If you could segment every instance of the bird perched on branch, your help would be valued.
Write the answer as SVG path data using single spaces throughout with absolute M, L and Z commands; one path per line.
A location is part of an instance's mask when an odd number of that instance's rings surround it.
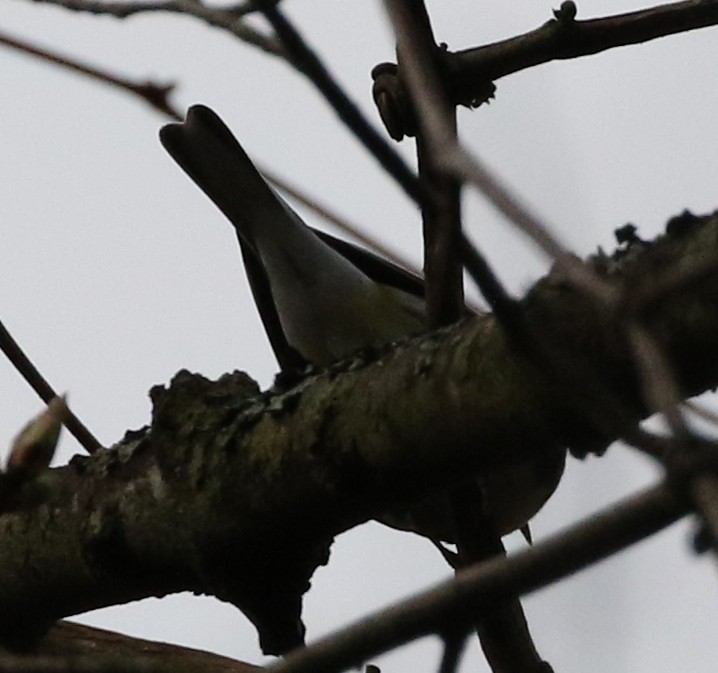
M 308 227 L 264 179 L 229 130 L 212 110 L 198 104 L 189 109 L 185 123 L 165 126 L 160 132 L 161 143 L 183 169 L 219 208 L 235 227 L 254 297 L 274 351 L 283 371 L 295 369 L 303 363 L 327 365 L 364 347 L 381 345 L 426 329 L 422 281 L 399 267 L 367 251 Z
M 264 179 L 225 124 L 211 109 L 197 104 L 189 109 L 185 122 L 169 124 L 160 131 L 161 142 L 170 155 L 227 217 L 236 231 L 252 291 L 273 350 L 283 371 L 296 370 L 307 362 L 324 366 L 364 347 L 381 345 L 425 330 L 426 315 L 422 280 L 375 254 L 308 227 Z M 519 528 L 538 510 L 554 489 L 562 470 L 563 461 L 548 477 L 544 468 L 509 466 L 505 474 L 496 473 L 480 481 L 485 506 L 498 505 L 486 513 L 502 535 Z M 435 540 L 452 541 L 454 528 L 448 504 L 432 498 L 421 505 L 382 517 L 387 524 L 416 532 Z

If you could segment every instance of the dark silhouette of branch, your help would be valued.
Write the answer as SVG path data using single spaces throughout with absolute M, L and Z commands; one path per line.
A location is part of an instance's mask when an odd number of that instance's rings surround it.
M 116 0 L 39 0 L 33 1 L 58 6 L 71 11 L 110 16 L 120 19 L 124 19 L 142 13 L 155 13 L 160 12 L 191 16 L 201 20 L 213 27 L 225 30 L 241 40 L 259 48 L 267 53 L 284 58 L 287 58 L 281 46 L 277 41 L 258 32 L 241 19 L 245 13 L 243 7 L 215 8 L 195 0 L 160 0 L 156 2 L 140 2 Z
M 327 68 L 305 42 L 299 33 L 274 3 L 263 0 L 256 0 L 256 3 L 271 24 L 293 63 L 317 88 L 338 116 L 410 197 L 419 204 L 423 203 L 428 197 L 418 178 L 405 163 L 398 153 L 394 150 L 369 122 L 332 76 Z
M 488 45 L 452 52 L 444 50 L 441 61 L 441 77 L 447 84 L 453 105 L 477 106 L 493 96 L 493 81 L 531 67 L 557 60 L 573 59 L 598 53 L 609 49 L 636 44 L 670 35 L 715 25 L 718 21 L 718 0 L 689 0 L 604 18 L 577 22 L 575 4 L 571 1 L 562 3 L 554 18 L 533 31 Z M 383 98 L 380 110 L 391 110 L 391 115 L 382 114 L 392 137 L 398 140 L 404 135 L 413 135 L 415 122 L 403 85 L 403 75 L 394 64 L 384 63 L 374 69 L 375 77 L 382 75 L 381 87 Z
M 436 327 L 454 322 L 463 314 L 462 256 L 460 250 L 462 239 L 459 198 L 461 184 L 435 165 L 434 152 L 445 137 L 456 145 L 456 119 L 454 106 L 450 103 L 439 78 L 436 60 L 439 49 L 435 42 L 428 15 L 423 3 L 388 0 L 387 6 L 397 38 L 397 53 L 402 69 L 408 73 L 410 94 L 429 98 L 420 104 L 419 122 L 416 134 L 420 176 L 433 190 L 433 200 L 422 209 L 424 225 L 426 292 L 430 327 Z M 546 666 L 534 646 L 521 605 L 517 597 L 511 596 L 496 603 L 490 615 L 480 621 L 476 627 L 483 650 L 494 673 L 510 673 L 546 670 Z M 458 570 L 505 552 L 498 533 L 481 511 L 481 490 L 476 483 L 470 481 L 458 485 L 448 494 L 457 534 Z M 433 128 L 423 122 L 423 104 L 434 106 L 433 116 L 441 120 L 442 136 L 432 135 Z M 495 275 L 491 274 L 491 279 L 500 289 L 502 296 L 506 294 Z M 424 83 L 423 89 L 417 90 L 415 83 L 419 80 Z
M 37 633 L 57 618 L 118 602 L 184 590 L 211 593 L 238 606 L 257 625 L 266 651 L 284 651 L 301 643 L 299 608 L 311 574 L 325 559 L 332 535 L 430 494 L 504 467 L 550 463 L 561 468 L 566 445 L 577 451 L 600 450 L 617 437 L 628 436 L 648 413 L 620 323 L 601 313 L 560 275 L 541 280 L 522 301 L 528 321 L 562 354 L 564 367 L 590 366 L 600 372 L 624 410 L 623 422 L 597 436 L 591 417 L 594 399 L 584 407 L 579 391 L 559 389 L 513 348 L 492 316 L 478 316 L 457 325 L 374 353 L 360 354 L 323 372 L 309 372 L 296 386 L 260 396 L 257 386 L 240 373 L 213 383 L 185 372 L 177 376 L 170 389 L 154 388 L 152 426 L 128 436 L 113 449 L 40 474 L 44 501 L 0 517 L 0 613 L 19 616 L 0 628 L 0 637 Z M 679 373 L 683 393 L 689 396 L 718 384 L 716 275 L 657 302 L 646 324 Z M 661 275 L 718 246 L 718 219 L 705 219 L 680 236 L 664 236 L 637 254 L 611 260 L 612 275 L 647 279 L 653 273 Z M 529 517 L 545 501 L 558 480 L 555 468 L 531 495 Z M 317 453 L 316 437 L 331 437 L 331 450 Z
M 150 81 L 138 83 L 126 78 L 115 75 L 105 70 L 89 65 L 29 43 L 0 32 L 0 44 L 61 66 L 66 69 L 77 72 L 102 82 L 116 87 L 140 97 L 151 106 L 160 112 L 178 120 L 182 118 L 167 99 L 174 89 L 174 85 L 160 85 Z
M 469 87 L 477 78 L 493 80 L 553 60 L 566 60 L 599 53 L 614 48 L 637 44 L 667 36 L 716 25 L 718 21 L 718 0 L 688 0 L 603 18 L 587 20 L 575 20 L 569 11 L 565 10 L 539 28 L 528 33 L 481 47 L 463 50 L 449 57 L 452 80 L 464 87 L 463 100 L 470 99 Z M 574 4 L 563 2 L 562 8 Z
M 469 154 L 453 137 L 442 112 L 442 102 L 438 76 L 427 75 L 425 68 L 420 71 L 409 68 L 401 73 L 401 77 L 411 91 L 416 110 L 416 116 L 421 125 L 424 139 L 431 139 L 432 158 L 437 168 L 459 180 L 475 185 L 491 204 L 515 226 L 527 235 L 561 266 L 565 273 L 591 296 L 605 303 L 615 303 L 617 297 L 608 283 L 591 272 L 563 247 L 550 232 L 550 228 L 542 222 L 477 158 Z M 417 50 L 413 55 L 413 59 L 420 59 L 421 55 Z
M 46 404 L 58 396 L 58 395 L 33 364 L 7 330 L 2 322 L 0 322 L 0 349 L 20 374 Z M 75 415 L 68 407 L 64 420 L 64 425 L 90 455 L 103 447 L 90 431 Z
M 455 673 L 458 669 L 461 657 L 465 648 L 466 642 L 466 633 L 460 632 L 455 632 L 443 635 L 444 647 L 439 673 Z
M 658 486 L 630 498 L 543 541 L 532 548 L 505 559 L 492 560 L 466 570 L 454 579 L 380 612 L 369 615 L 360 621 L 287 656 L 283 662 L 270 668 L 273 673 L 329 673 L 346 670 L 389 649 L 426 635 L 447 629 L 467 627 L 477 615 L 484 616 L 492 609 L 495 601 L 514 592 L 527 594 L 589 566 L 668 526 L 686 513 L 686 505 L 676 498 L 667 486 Z
M 208 652 L 169 644 L 131 637 L 123 634 L 65 621 L 58 621 L 38 643 L 37 654 L 46 657 L 70 657 L 83 656 L 87 662 L 95 661 L 99 664 L 103 661 L 123 660 L 128 663 L 127 673 L 135 673 L 157 671 L 174 671 L 178 673 L 205 673 L 210 670 L 216 673 L 260 673 L 263 668 Z
M 678 437 L 661 437 L 634 430 L 624 438 L 627 443 L 660 462 L 666 469 L 668 476 L 668 484 L 678 496 L 686 502 L 692 503 L 695 510 L 700 515 L 709 539 L 704 535 L 698 535 L 701 539 L 700 552 L 708 545 L 718 552 L 718 443 L 693 435 Z
M 376 252 L 383 257 L 392 261 L 415 275 L 420 276 L 421 272 L 409 259 L 403 256 L 400 252 L 386 246 L 376 239 L 364 233 L 361 226 L 350 222 L 345 218 L 339 215 L 325 203 L 321 203 L 315 198 L 310 196 L 265 167 L 260 167 L 260 173 L 276 187 L 285 194 L 294 199 L 325 220 L 339 231 L 349 236 L 370 249 Z
M 460 183 L 437 168 L 433 158 L 433 138 L 426 137 L 421 127 L 416 135 L 417 161 L 420 178 L 433 198 L 422 206 L 424 257 L 425 293 L 429 328 L 435 328 L 455 322 L 464 314 L 463 274 L 459 251 L 461 236 Z M 439 48 L 435 43 L 427 11 L 422 2 L 413 2 L 406 12 L 411 23 L 404 32 L 397 33 L 397 54 L 403 66 L 426 75 L 435 68 L 435 61 Z M 455 110 L 440 88 L 437 96 L 445 131 L 455 139 L 457 127 Z M 415 41 L 411 48 L 405 43 L 409 40 Z

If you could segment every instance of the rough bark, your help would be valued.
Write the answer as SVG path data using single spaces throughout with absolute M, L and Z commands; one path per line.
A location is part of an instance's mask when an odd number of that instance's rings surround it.
M 262 394 L 246 375 L 234 373 L 214 382 L 181 371 L 169 387 L 152 389 L 154 408 L 151 426 L 128 434 L 111 449 L 46 472 L 0 516 L 0 614 L 18 616 L 0 626 L 4 643 L 28 644 L 56 619 L 99 607 L 185 590 L 216 595 L 242 609 L 255 622 L 266 652 L 284 651 L 301 641 L 300 601 L 315 568 L 326 561 L 332 536 L 386 510 L 442 489 L 466 477 L 543 456 L 555 456 L 569 447 L 576 453 L 601 450 L 647 414 L 618 314 L 609 316 L 553 272 L 534 287 L 521 304 L 547 358 L 540 363 L 518 356 L 491 315 L 472 318 L 450 328 L 354 358 Z M 685 217 L 670 222 L 670 233 L 653 244 L 636 241 L 612 259 L 601 255 L 588 262 L 626 287 L 632 300 L 673 278 L 673 289 L 641 304 L 641 319 L 670 358 L 686 397 L 717 385 L 718 291 L 718 219 Z

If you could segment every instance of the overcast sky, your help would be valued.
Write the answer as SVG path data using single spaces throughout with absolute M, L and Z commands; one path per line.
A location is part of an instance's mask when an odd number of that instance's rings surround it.
M 164 153 L 156 136 L 165 119 L 128 95 L 8 50 L 0 50 L 0 269 L 0 317 L 55 387 L 68 391 L 73 408 L 107 445 L 149 421 L 148 391 L 183 367 L 213 378 L 239 367 L 269 386 L 276 367 L 247 289 L 231 227 Z M 488 107 L 459 113 L 462 139 L 507 180 L 568 245 L 581 255 L 613 246 L 613 230 L 630 220 L 645 238 L 656 235 L 669 217 L 687 207 L 701 214 L 718 208 L 718 143 L 716 135 L 718 31 L 709 29 L 578 60 L 545 65 L 498 82 L 497 99 Z M 133 77 L 178 82 L 175 100 L 182 108 L 199 101 L 216 108 L 253 157 L 418 261 L 421 257 L 418 211 L 328 110 L 311 85 L 284 64 L 191 19 L 154 15 L 124 21 L 73 14 L 26 0 L 2 0 L 0 29 Z M 652 673 L 673 670 L 713 673 L 718 657 L 715 633 L 718 587 L 713 560 L 691 556 L 687 545 L 692 526 L 686 521 L 624 554 L 525 601 L 538 648 L 558 671 Z M 368 523 L 338 538 L 329 566 L 318 571 L 306 600 L 305 619 L 311 639 L 450 575 L 437 553 L 422 539 Z M 284 6 L 365 112 L 375 121 L 369 73 L 374 64 L 394 58 L 391 34 L 379 2 L 285 0 Z M 84 614 L 81 621 L 140 636 L 200 647 L 252 662 L 263 662 L 251 624 L 230 605 L 183 595 Z M 658 478 L 652 464 L 617 445 L 604 458 L 570 462 L 561 488 L 532 524 L 538 539 Z M 532 30 L 550 17 L 552 4 L 535 0 L 430 2 L 437 38 L 456 50 Z M 503 280 L 518 296 L 548 269 L 549 262 L 474 194 L 466 195 L 466 228 L 494 263 Z M 36 396 L 0 357 L 0 445 L 6 446 L 20 427 L 41 408 Z M 440 649 L 429 640 L 378 660 L 385 673 L 431 670 Z M 579 19 L 640 8 L 641 2 L 584 0 L 579 6 Z M 463 670 L 486 670 L 473 641 Z M 65 435 L 56 462 L 64 464 L 79 447 Z M 413 148 L 407 141 L 399 148 L 411 161 Z

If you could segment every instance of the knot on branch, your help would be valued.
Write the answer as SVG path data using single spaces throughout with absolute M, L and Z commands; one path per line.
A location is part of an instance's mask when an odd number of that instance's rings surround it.
M 195 428 L 195 422 L 203 418 L 204 408 L 196 404 L 197 400 L 202 400 L 206 406 L 220 407 L 229 405 L 231 411 L 236 412 L 241 408 L 255 402 L 260 393 L 259 385 L 245 373 L 238 371 L 223 375 L 218 381 L 213 382 L 198 374 L 194 374 L 186 370 L 180 370 L 172 379 L 169 386 L 154 386 L 149 392 L 153 404 L 152 423 L 153 428 L 178 428 L 183 425 Z
M 577 14 L 577 8 L 575 3 L 571 0 L 564 0 L 558 9 L 553 10 L 553 14 L 557 22 L 562 23 L 569 23 L 574 21 Z
M 372 95 L 384 125 L 392 139 L 400 141 L 405 137 L 415 137 L 418 130 L 417 118 L 413 103 L 404 84 L 400 65 L 386 62 L 374 67 L 371 74 L 373 81 Z M 455 55 L 447 49 L 446 43 L 436 47 L 436 63 L 445 85 L 447 93 L 452 104 L 472 108 L 476 108 L 494 98 L 496 87 L 491 80 L 478 76 L 469 79 L 461 76 Z
M 374 67 L 371 74 L 373 81 L 372 95 L 383 123 L 391 138 L 400 142 L 405 136 L 414 137 L 417 132 L 416 116 L 408 92 L 399 75 L 399 69 L 397 65 L 392 63 L 381 63 Z

